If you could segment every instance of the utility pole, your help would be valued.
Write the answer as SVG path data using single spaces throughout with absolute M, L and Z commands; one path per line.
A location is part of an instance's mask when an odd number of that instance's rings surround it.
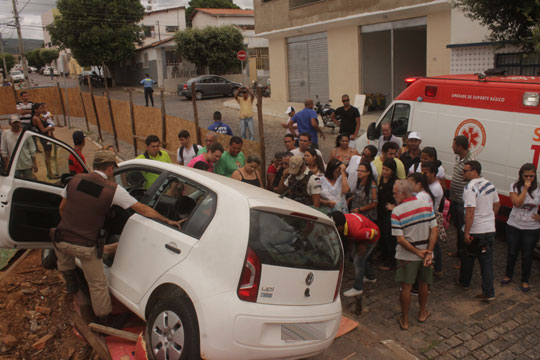
M 3 40 L 1 30 L 0 33 L 0 53 L 2 54 L 3 66 L 4 71 L 5 79 L 8 79 L 8 71 L 6 63 L 4 50 L 3 45 Z
M 20 27 L 19 17 L 16 4 L 16 0 L 12 0 L 13 8 L 13 12 L 18 36 L 19 50 L 23 65 L 23 71 L 25 80 L 25 84 L 28 89 L 30 86 L 30 84 L 28 72 L 28 68 L 25 55 L 24 52 L 24 48 L 22 39 L 22 35 Z
M 161 41 L 160 26 L 159 21 L 157 21 L 158 35 L 158 40 Z

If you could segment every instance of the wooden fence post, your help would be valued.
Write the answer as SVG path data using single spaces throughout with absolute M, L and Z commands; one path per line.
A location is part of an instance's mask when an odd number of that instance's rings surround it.
M 263 184 L 266 189 L 266 164 L 265 143 L 263 123 L 262 100 L 262 86 L 257 86 L 257 103 L 258 121 L 259 141 L 259 145 L 261 160 L 261 175 Z
M 88 133 L 90 130 L 89 123 L 87 113 L 84 102 L 84 99 L 81 90 L 79 82 L 77 80 L 77 83 L 79 94 L 80 97 L 83 110 L 85 121 Z
M 165 107 L 164 90 L 160 88 L 161 106 L 161 110 L 162 130 L 162 147 L 166 149 L 167 147 L 167 140 L 166 135 L 167 137 L 166 124 L 166 111 Z
M 203 145 L 202 144 L 201 132 L 200 130 L 199 123 L 197 106 L 196 99 L 196 89 L 195 91 L 196 84 L 194 81 L 192 84 L 192 100 L 194 116 L 196 131 L 197 144 Z
M 131 124 L 132 134 L 134 153 L 134 157 L 138 156 L 137 148 L 136 129 L 135 125 L 134 108 L 132 96 L 132 90 L 128 88 L 129 96 L 130 114 Z
M 64 118 L 64 126 L 67 126 L 67 122 L 66 117 L 67 117 L 66 110 L 60 86 L 58 80 L 57 83 L 57 87 L 60 100 L 63 112 Z
M 92 103 L 96 119 L 96 123 L 98 130 L 99 139 L 102 143 L 103 141 L 99 117 L 97 109 L 93 92 L 93 88 L 91 84 L 91 81 L 90 76 L 87 75 L 87 79 L 91 95 Z
M 106 95 L 109 111 L 111 122 L 116 150 L 116 151 L 120 151 L 119 146 L 117 134 L 112 106 L 109 93 L 108 82 L 107 77 L 108 79 L 108 71 L 104 64 L 102 62 L 102 64 L 104 71 L 104 82 L 106 91 Z

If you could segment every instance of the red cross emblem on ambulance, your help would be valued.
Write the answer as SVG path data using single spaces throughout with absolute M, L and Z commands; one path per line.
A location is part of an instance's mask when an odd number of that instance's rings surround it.
M 455 132 L 455 136 L 462 135 L 467 137 L 469 141 L 469 149 L 474 155 L 478 155 L 483 149 L 487 140 L 486 133 L 484 126 L 478 121 L 474 119 L 466 119 L 459 124 Z

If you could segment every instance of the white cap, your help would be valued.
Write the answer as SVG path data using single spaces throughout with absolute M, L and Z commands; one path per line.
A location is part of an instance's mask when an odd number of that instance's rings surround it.
M 410 139 L 416 139 L 422 141 L 421 136 L 419 132 L 410 132 L 407 138 Z
M 294 111 L 295 111 L 294 107 L 290 106 L 287 108 L 286 115 L 287 113 L 287 115 Z

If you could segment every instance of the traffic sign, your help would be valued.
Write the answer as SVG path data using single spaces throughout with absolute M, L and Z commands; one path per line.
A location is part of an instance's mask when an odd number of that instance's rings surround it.
M 247 59 L 247 55 L 246 51 L 242 50 L 239 50 L 237 53 L 237 59 L 241 61 L 245 61 Z

